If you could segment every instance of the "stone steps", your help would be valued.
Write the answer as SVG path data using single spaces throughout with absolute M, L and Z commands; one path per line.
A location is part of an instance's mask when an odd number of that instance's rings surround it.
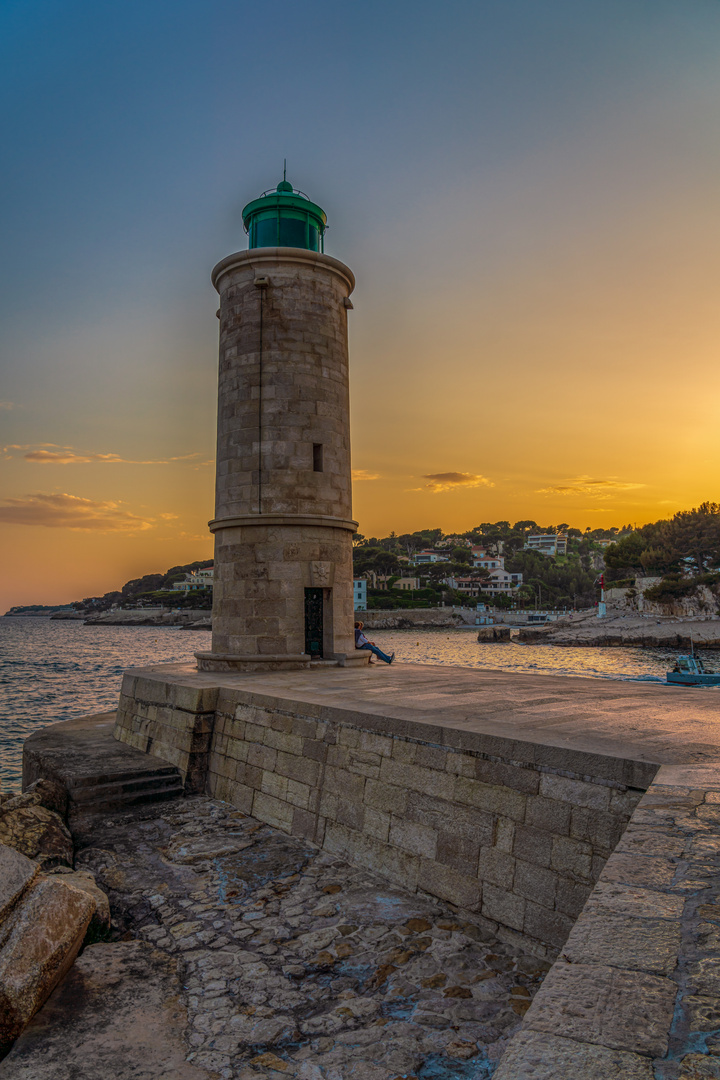
M 184 794 L 184 784 L 179 768 L 160 758 L 151 756 L 114 739 L 113 732 L 115 717 L 115 713 L 95 715 L 46 727 L 33 734 L 24 744 L 24 788 L 40 777 L 60 782 L 68 792 L 68 812 L 72 827 L 72 819 L 121 810 L 143 804 L 179 798 Z
M 91 808 L 95 812 L 116 810 L 145 803 L 161 801 L 182 796 L 183 792 L 183 783 L 178 770 L 174 767 L 166 767 L 149 774 L 145 771 L 121 780 L 95 784 L 87 782 L 68 789 L 71 814 L 74 809 L 84 810 Z
M 137 781 L 139 777 L 174 777 L 179 776 L 178 769 L 174 766 L 164 762 L 160 759 L 149 759 L 150 766 L 146 757 L 146 761 L 134 760 L 134 767 L 117 772 L 113 771 L 109 772 L 100 770 L 96 767 L 93 772 L 83 776 L 74 776 L 69 786 L 70 790 L 81 792 L 83 788 L 101 786 L 107 784 L 130 784 Z

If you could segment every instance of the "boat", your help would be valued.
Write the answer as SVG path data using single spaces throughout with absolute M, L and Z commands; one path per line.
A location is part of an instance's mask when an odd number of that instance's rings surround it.
M 720 673 L 716 673 L 707 671 L 701 658 L 695 654 L 693 649 L 690 655 L 678 655 L 674 669 L 667 672 L 667 684 L 693 686 L 720 686 Z

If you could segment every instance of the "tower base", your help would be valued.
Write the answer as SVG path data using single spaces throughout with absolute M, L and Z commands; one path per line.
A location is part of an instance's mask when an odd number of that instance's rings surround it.
M 229 654 L 209 652 L 196 653 L 198 671 L 262 672 L 306 669 L 323 666 L 358 667 L 367 666 L 369 655 L 362 651 L 353 655 L 339 654 L 329 658 L 314 659 L 308 654 L 269 654 L 265 655 L 251 654 Z

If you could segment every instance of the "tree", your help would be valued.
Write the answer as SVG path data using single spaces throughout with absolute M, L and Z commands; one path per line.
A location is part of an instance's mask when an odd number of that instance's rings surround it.
M 398 545 L 403 548 L 404 551 L 408 558 L 412 559 L 418 548 L 418 538 L 412 534 L 403 534 L 397 538 Z
M 513 600 L 510 594 L 503 593 L 499 593 L 493 597 L 493 603 L 496 608 L 508 610 L 513 606 Z
M 702 573 L 707 567 L 720 565 L 720 506 L 716 503 L 704 502 L 696 509 L 678 512 L 672 520 L 670 530 L 673 548 L 680 558 L 691 559 L 696 573 Z
M 382 574 L 390 574 L 399 569 L 400 565 L 397 555 L 391 552 L 381 551 L 375 555 L 373 562 L 373 569 Z
M 453 576 L 453 564 L 446 562 L 438 562 L 419 568 L 419 573 L 431 583 L 435 586 L 448 577 Z
M 525 604 L 533 602 L 535 597 L 534 589 L 528 583 L 523 583 L 516 591 L 515 595 L 519 603 L 524 606 Z

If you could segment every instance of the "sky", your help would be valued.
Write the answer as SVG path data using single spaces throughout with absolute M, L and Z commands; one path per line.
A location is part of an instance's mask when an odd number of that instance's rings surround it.
M 327 211 L 326 252 L 346 262 L 358 278 L 350 327 L 354 513 L 365 536 L 432 528 L 464 531 L 484 521 L 530 519 L 592 528 L 653 520 L 717 498 L 720 310 L 720 3 L 716 0 L 318 0 L 253 4 L 240 0 L 3 0 L 0 10 L 0 108 L 4 164 L 0 177 L 0 604 L 62 603 L 119 588 L 127 579 L 211 555 L 218 332 L 210 270 L 223 256 L 247 246 L 240 209 L 279 179 L 285 157 L 290 180 Z

